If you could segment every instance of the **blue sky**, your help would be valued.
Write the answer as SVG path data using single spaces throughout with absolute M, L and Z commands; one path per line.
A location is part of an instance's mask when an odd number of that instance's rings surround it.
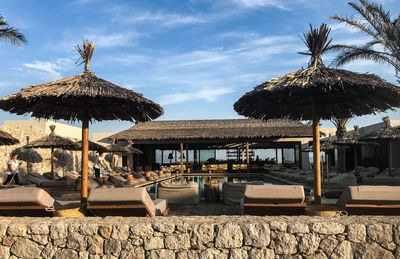
M 74 47 L 86 38 L 98 43 L 91 62 L 91 71 L 106 80 L 140 93 L 162 105 L 166 113 L 160 119 L 209 119 L 240 118 L 233 109 L 234 102 L 256 85 L 269 79 L 307 66 L 308 58 L 295 52 L 307 50 L 298 35 L 308 31 L 310 22 L 317 27 L 323 22 L 331 26 L 333 43 L 359 44 L 369 40 L 365 36 L 331 20 L 330 15 L 354 15 L 346 0 L 196 0 L 185 1 L 171 0 L 158 1 L 78 0 L 66 1 L 34 0 L 26 1 L 2 0 L 1 12 L 9 24 L 20 29 L 27 37 L 29 44 L 20 49 L 1 43 L 0 54 L 2 66 L 0 73 L 0 96 L 2 97 L 17 91 L 22 87 L 81 73 L 84 67 L 75 65 L 78 55 Z M 366 61 L 358 61 L 344 67 L 353 71 L 374 73 L 395 84 L 394 70 L 390 67 Z M 91 132 L 106 132 L 123 130 L 133 125 L 128 122 L 109 121 L 91 125 Z M 354 119 L 349 124 L 366 125 L 380 120 L 384 113 L 373 116 L 365 116 Z M 400 14 L 399 0 L 381 1 L 394 17 Z M 16 116 L 0 111 L 0 121 L 11 119 L 27 119 L 22 116 Z M 400 119 L 399 112 L 388 112 L 392 119 Z M 333 56 L 325 56 L 324 62 L 327 66 Z M 323 121 L 323 126 L 333 126 L 327 121 Z

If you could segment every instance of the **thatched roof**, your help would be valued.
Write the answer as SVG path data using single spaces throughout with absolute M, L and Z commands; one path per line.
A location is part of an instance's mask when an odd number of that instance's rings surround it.
M 0 145 L 14 145 L 19 143 L 19 140 L 13 137 L 8 133 L 0 130 Z
M 142 123 L 138 123 L 129 129 L 116 134 L 110 137 L 114 139 L 139 141 L 148 140 L 185 140 L 208 139 L 263 139 L 289 137 L 308 137 L 312 136 L 312 132 L 311 127 L 306 126 L 300 122 L 296 121 L 282 120 L 272 120 L 265 122 L 260 120 L 248 119 L 227 119 L 223 120 L 183 120 L 161 121 L 153 121 Z
M 157 104 L 145 98 L 140 94 L 118 86 L 112 83 L 97 77 L 94 73 L 86 72 L 79 75 L 64 78 L 51 82 L 25 87 L 21 91 L 0 99 L 0 108 L 9 112 L 20 115 L 32 113 L 32 116 L 38 118 L 73 121 L 78 120 L 82 121 L 87 115 L 90 120 L 98 120 L 96 121 L 110 120 L 145 121 L 156 118 L 163 114 L 163 109 Z
M 93 151 L 102 152 L 106 152 L 107 150 L 107 148 L 106 147 L 91 141 L 89 141 L 89 150 Z M 75 150 L 81 150 L 82 148 L 82 142 L 80 141 L 74 143 L 76 144 L 78 148 Z
M 121 153 L 128 153 L 130 152 L 128 148 L 127 147 L 123 147 L 116 144 L 111 144 L 107 146 L 106 147 L 107 151 L 105 152 Z
M 129 150 L 129 153 L 134 154 L 139 154 L 137 155 L 142 154 L 144 153 L 139 149 L 135 148 L 132 143 L 130 144 L 128 144 L 125 148 Z
M 350 135 L 349 135 L 345 138 L 334 141 L 333 143 L 337 145 L 346 146 L 353 146 L 372 145 L 379 145 L 378 143 L 374 142 L 366 141 L 362 140 L 360 135 L 359 132 L 359 126 L 355 125 L 354 128 L 354 133 Z
M 320 150 L 323 151 L 330 151 L 338 148 L 338 146 L 334 144 L 332 138 L 331 134 L 329 134 L 329 136 L 328 140 L 325 141 L 320 144 Z M 308 147 L 303 149 L 302 151 L 305 152 L 313 152 L 313 145 L 311 145 Z
M 390 120 L 387 116 L 383 118 L 384 124 L 385 122 L 385 127 L 378 130 L 370 133 L 367 135 L 362 138 L 364 139 L 373 139 L 371 140 L 384 139 L 391 140 L 400 139 L 400 130 L 391 126 Z
M 287 74 L 272 79 L 255 87 L 252 91 L 247 93 L 243 96 L 234 104 L 234 108 L 239 114 L 258 119 L 288 118 L 299 120 L 312 120 L 312 106 L 313 98 L 317 101 L 318 113 L 321 119 L 342 118 L 346 118 L 384 111 L 388 109 L 393 109 L 400 106 L 400 88 L 387 82 L 375 75 L 371 74 L 363 74 L 339 69 L 327 68 L 322 63 L 315 67 L 310 67 Z
M 55 134 L 54 129 L 55 131 L 55 125 L 50 125 L 51 133 L 47 136 L 37 140 L 33 141 L 23 147 L 28 148 L 53 148 L 72 149 L 76 149 L 78 148 L 75 142 L 67 138 L 62 137 Z

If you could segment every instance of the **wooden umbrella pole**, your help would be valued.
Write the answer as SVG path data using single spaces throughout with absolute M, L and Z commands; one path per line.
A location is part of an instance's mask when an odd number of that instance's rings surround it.
M 114 173 L 114 161 L 115 163 L 114 158 L 114 152 L 112 152 L 112 166 L 111 164 L 112 169 L 112 173 Z
M 249 166 L 250 163 L 249 150 L 249 142 L 246 142 L 246 156 L 247 168 L 247 172 L 249 172 L 250 168 L 249 169 L 250 164 Z
M 319 117 L 316 103 L 313 99 L 313 108 L 312 106 L 313 112 L 313 158 L 314 166 L 313 170 L 314 174 L 314 200 L 316 204 L 321 204 L 321 183 L 320 162 L 320 138 L 319 121 Z
M 88 143 L 89 139 L 89 121 L 86 117 L 82 122 L 82 151 L 81 168 L 82 172 L 81 183 L 81 201 L 83 206 L 87 206 L 86 205 L 88 194 L 88 151 L 89 147 Z
M 183 160 L 183 143 L 180 143 L 180 158 L 181 162 L 180 160 L 181 164 L 181 174 L 185 173 L 184 172 L 183 163 L 184 165 Z
M 54 147 L 52 147 L 51 150 L 51 172 L 53 180 L 55 180 L 54 164 Z
M 330 183 L 329 168 L 329 154 L 326 153 L 326 163 L 327 177 L 328 191 L 330 188 Z
M 358 156 L 357 151 L 357 146 L 354 146 L 354 153 L 355 159 L 354 157 L 355 161 L 354 159 L 355 166 L 355 170 L 354 168 L 355 173 L 357 173 L 358 163 L 357 154 Z
M 392 164 L 391 149 L 391 140 L 389 140 L 388 147 L 388 165 L 389 175 L 391 175 L 392 171 Z

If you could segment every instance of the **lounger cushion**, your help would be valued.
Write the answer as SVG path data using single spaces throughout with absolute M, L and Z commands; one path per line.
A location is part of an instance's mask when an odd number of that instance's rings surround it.
M 169 200 L 168 201 L 169 204 L 199 204 L 201 196 L 201 192 L 198 184 L 194 182 L 186 183 L 169 183 L 161 182 L 158 187 L 158 198 Z
M 133 204 L 131 205 L 138 204 L 142 204 L 146 206 L 148 210 L 151 214 L 151 216 L 154 216 L 156 212 L 156 209 L 153 202 L 147 192 L 145 188 L 118 188 L 108 189 L 98 188 L 91 191 L 87 201 L 89 205 L 108 205 L 127 204 L 125 205 Z
M 52 207 L 54 204 L 54 200 L 47 192 L 42 189 L 34 187 L 22 187 L 18 188 L 0 189 L 0 206 L 30 205 L 34 205 L 46 207 Z
M 382 186 L 366 185 L 364 186 L 351 186 L 347 187 L 340 197 L 337 202 L 337 206 L 342 209 L 343 209 L 346 204 L 360 204 L 383 205 L 387 205 L 400 204 L 400 186 Z
M 109 175 L 108 181 L 110 181 L 110 182 L 115 184 L 121 182 L 123 183 L 124 182 L 128 180 L 123 177 L 118 175 L 111 175 L 110 177 Z
M 303 186 L 299 185 L 247 185 L 245 190 L 244 197 L 244 203 L 271 203 L 275 204 L 290 203 L 303 203 L 305 198 L 304 190 Z
M 254 181 L 256 182 L 241 183 L 237 183 L 227 182 L 223 183 L 222 188 L 222 192 L 223 200 L 224 204 L 231 204 L 229 205 L 236 204 L 240 204 L 240 202 L 243 198 L 244 193 L 245 191 L 246 185 L 262 185 L 265 183 L 261 181 Z
M 161 215 L 168 207 L 168 205 L 167 200 L 163 199 L 157 199 L 153 200 L 153 202 L 156 210 L 156 214 L 154 215 Z
M 66 171 L 65 174 L 66 178 L 70 180 L 74 180 L 78 179 L 80 175 L 79 174 L 77 171 Z
M 132 174 L 135 179 L 141 179 L 141 178 L 145 179 L 145 175 L 144 177 L 143 175 L 139 173 L 133 172 Z

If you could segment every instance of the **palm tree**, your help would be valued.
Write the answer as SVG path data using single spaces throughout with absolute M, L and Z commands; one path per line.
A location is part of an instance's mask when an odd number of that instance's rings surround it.
M 14 45 L 20 48 L 22 44 L 27 44 L 27 41 L 24 35 L 21 33 L 15 28 L 8 25 L 4 17 L 0 14 L 0 40 L 1 40 L 8 44 Z
M 332 119 L 332 122 L 335 126 L 337 130 L 336 131 L 336 135 L 338 140 L 342 140 L 346 138 L 347 136 L 347 131 L 346 127 L 348 122 L 352 119 L 348 118 L 342 119 L 337 118 L 333 118 L 335 119 Z M 338 167 L 339 171 L 344 172 L 345 170 L 345 148 L 341 147 L 339 147 L 338 150 Z
M 399 73 L 400 71 L 400 17 L 392 21 L 389 11 L 385 11 L 382 6 L 367 0 L 359 0 L 359 5 L 355 2 L 348 2 L 349 6 L 357 12 L 360 16 L 359 18 L 349 17 L 332 16 L 331 18 L 348 25 L 370 36 L 371 40 L 365 44 L 360 46 L 348 45 L 335 45 L 331 48 L 342 51 L 334 60 L 333 65 L 341 66 L 354 60 L 361 59 L 371 60 L 377 62 L 386 63 L 394 67 L 396 73 L 396 77 L 400 79 Z

